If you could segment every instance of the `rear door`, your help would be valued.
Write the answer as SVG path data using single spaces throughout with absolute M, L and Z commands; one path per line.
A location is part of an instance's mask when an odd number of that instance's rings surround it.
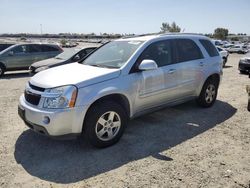
M 39 60 L 42 60 L 54 57 L 62 52 L 57 48 L 53 46 L 47 45 L 42 44 L 41 46 L 40 44 L 41 52 L 39 56 Z
M 178 83 L 178 88 L 176 93 L 176 97 L 180 99 L 183 98 L 189 97 L 194 95 L 198 86 L 199 86 L 200 80 L 204 78 L 202 78 L 203 67 L 205 62 L 204 63 L 204 58 L 202 53 L 200 49 L 194 41 L 190 39 L 186 39 L 182 38 L 184 39 L 176 39 L 174 40 L 175 52 L 175 65 L 176 75 Z

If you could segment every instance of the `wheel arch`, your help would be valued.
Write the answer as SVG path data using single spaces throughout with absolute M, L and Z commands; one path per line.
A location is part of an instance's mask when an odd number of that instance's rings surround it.
M 128 99 L 124 94 L 118 93 L 114 93 L 112 94 L 108 94 L 104 96 L 102 96 L 94 101 L 94 102 L 89 105 L 86 111 L 86 112 L 83 122 L 82 126 L 82 130 L 84 129 L 84 125 L 86 120 L 86 118 L 91 107 L 96 106 L 94 105 L 100 104 L 105 101 L 113 101 L 121 105 L 125 111 L 127 115 L 128 119 L 129 118 L 131 114 L 131 110 L 130 107 L 131 107 L 130 103 Z

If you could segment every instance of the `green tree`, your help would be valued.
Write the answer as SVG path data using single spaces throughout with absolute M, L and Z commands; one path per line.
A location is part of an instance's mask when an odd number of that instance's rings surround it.
M 162 33 L 169 32 L 180 32 L 181 30 L 181 28 L 174 22 L 170 25 L 169 23 L 165 22 L 166 23 L 162 23 L 161 31 Z
M 228 29 L 224 28 L 216 28 L 214 31 L 214 38 L 221 39 L 221 40 L 225 40 L 227 37 L 229 32 Z

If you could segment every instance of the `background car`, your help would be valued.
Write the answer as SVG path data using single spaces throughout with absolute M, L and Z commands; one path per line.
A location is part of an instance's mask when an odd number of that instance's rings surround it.
M 227 49 L 229 53 L 235 53 L 244 54 L 248 52 L 248 50 L 245 46 L 241 45 L 235 45 Z
M 1 44 L 0 45 L 0 52 L 13 45 L 15 44 L 9 43 L 3 43 Z
M 84 57 L 97 48 L 95 47 L 87 47 L 89 48 L 77 49 L 68 49 L 66 50 L 62 53 L 53 58 L 48 59 L 36 62 L 31 65 L 29 69 L 30 69 L 31 73 L 36 73 L 46 69 L 62 65 L 71 63 L 76 62 Z
M 245 57 L 241 58 L 239 62 L 238 69 L 240 72 L 241 73 L 247 73 L 248 72 L 249 74 L 250 70 L 250 56 Z
M 217 47 L 218 50 L 223 60 L 223 67 L 224 67 L 227 61 L 229 55 L 228 51 L 220 47 Z
M 37 61 L 50 58 L 55 56 L 63 52 L 62 47 L 61 49 L 58 45 L 50 44 L 16 44 L 18 45 L 13 45 L 6 49 L 0 52 L 0 76 L 2 76 L 3 75 L 5 71 L 18 70 L 23 70 L 28 69 L 31 64 Z

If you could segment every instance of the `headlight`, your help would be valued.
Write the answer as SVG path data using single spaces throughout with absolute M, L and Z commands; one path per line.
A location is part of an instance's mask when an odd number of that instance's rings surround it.
M 70 86 L 66 86 L 49 89 L 46 89 L 43 95 L 44 99 L 43 107 L 46 108 L 51 108 L 55 109 L 60 108 L 73 108 L 75 105 L 76 100 L 77 96 L 77 89 L 75 86 L 71 85 Z

